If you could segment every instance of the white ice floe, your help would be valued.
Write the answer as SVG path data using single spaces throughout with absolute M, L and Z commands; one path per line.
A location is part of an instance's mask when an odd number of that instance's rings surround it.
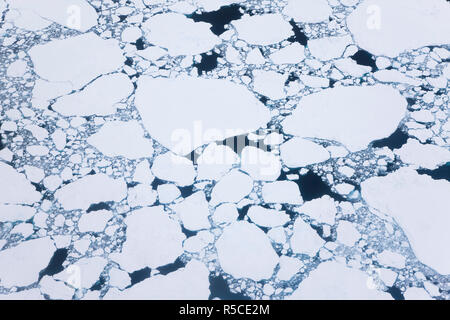
M 293 252 L 296 253 L 306 254 L 310 256 L 314 256 L 325 243 L 325 242 L 311 226 L 304 222 L 302 218 L 298 217 L 294 223 L 293 234 L 290 240 L 291 247 Z
M 299 22 L 310 23 L 316 23 L 328 20 L 328 19 L 332 12 L 327 0 L 288 0 L 287 4 L 283 10 L 283 13 L 288 16 Z
M 283 162 L 287 167 L 293 168 L 304 167 L 313 164 L 323 162 L 329 159 L 330 155 L 328 151 L 323 147 L 311 141 L 302 138 L 294 137 L 280 146 L 280 155 Z
M 184 186 L 191 185 L 194 181 L 196 174 L 192 161 L 186 158 L 177 155 L 169 152 L 162 154 L 158 155 L 154 160 L 151 169 L 153 174 L 160 179 L 169 181 L 175 183 L 180 186 Z
M 25 221 L 31 218 L 36 212 L 36 211 L 33 207 L 20 205 L 13 205 L 1 204 L 0 202 L 0 222 L 17 221 Z
M 249 278 L 257 281 L 271 277 L 278 262 L 279 258 L 272 246 L 270 241 L 261 229 L 250 223 L 243 221 L 239 221 L 225 228 L 223 233 L 216 243 L 216 246 L 220 265 L 224 271 L 236 278 Z
M 203 191 L 199 191 L 186 198 L 182 201 L 172 206 L 171 208 L 180 218 L 184 227 L 189 230 L 195 231 L 203 229 L 208 229 L 210 226 L 209 219 L 208 221 L 209 213 L 208 203 Z
M 86 210 L 90 205 L 101 202 L 114 201 L 118 202 L 125 198 L 127 193 L 127 187 L 125 181 L 122 179 L 113 179 L 104 174 L 100 173 L 98 174 L 88 175 L 64 186 L 55 192 L 55 198 L 62 206 L 66 210 L 82 209 Z
M 137 164 L 133 175 L 133 181 L 144 184 L 149 184 L 153 182 L 154 178 L 154 177 L 150 169 L 150 165 L 148 160 L 143 160 Z
M 159 275 L 153 276 L 139 283 L 128 289 L 121 291 L 113 288 L 108 291 L 104 298 L 106 300 L 140 300 L 145 299 L 168 300 L 178 300 L 182 299 L 195 300 L 207 300 L 210 294 L 209 287 L 209 271 L 203 263 L 197 260 L 191 260 L 185 267 L 163 276 Z
M 304 203 L 299 210 L 300 212 L 305 214 L 321 223 L 326 223 L 333 226 L 335 222 L 335 218 L 337 211 L 334 201 L 331 197 L 325 195 L 318 199 L 315 199 Z
M 208 51 L 222 42 L 219 38 L 211 32 L 209 23 L 201 22 L 195 22 L 184 15 L 176 13 L 164 13 L 162 14 L 154 15 L 142 24 L 142 28 L 146 34 L 146 38 L 149 42 L 161 47 L 167 49 L 172 56 L 185 55 L 194 55 Z
M 85 32 L 97 24 L 98 15 L 94 8 L 90 5 L 88 1 L 82 0 L 42 0 L 38 1 L 18 0 L 7 0 L 10 9 L 13 13 L 9 15 L 13 23 L 22 28 L 33 31 L 46 27 L 54 22 L 68 28 Z
M 85 257 L 70 265 L 65 269 L 59 273 L 54 276 L 55 279 L 65 282 L 71 286 L 78 289 L 81 288 L 91 288 L 99 279 L 101 274 L 108 262 L 105 258 L 101 257 Z
M 232 203 L 225 203 L 216 207 L 212 218 L 215 223 L 218 224 L 222 224 L 231 223 L 237 220 L 239 215 L 236 205 Z
M 261 127 L 265 127 L 270 118 L 270 113 L 260 101 L 255 98 L 247 88 L 229 81 L 216 79 L 186 78 L 180 78 L 170 79 L 144 76 L 139 78 L 135 101 L 137 108 L 142 118 L 144 125 L 152 137 L 169 149 L 178 154 L 185 155 L 198 147 L 210 142 L 222 140 L 226 138 L 252 132 Z M 174 113 L 178 117 L 173 117 Z
M 100 75 L 112 72 L 121 67 L 125 60 L 120 49 L 117 41 L 112 39 L 105 40 L 91 32 L 77 36 L 60 40 L 54 40 L 50 42 L 32 47 L 28 52 L 34 65 L 34 69 L 38 76 L 46 80 L 54 82 L 66 82 L 71 84 L 72 89 L 78 89 Z
M 38 288 L 33 288 L 33 289 L 18 291 L 20 292 L 12 292 L 8 294 L 1 294 L 0 296 L 0 300 L 44 300 L 44 298 Z
M 218 180 L 231 169 L 233 165 L 239 163 L 239 157 L 230 147 L 222 145 L 218 145 L 215 143 L 211 143 L 203 150 L 202 154 L 198 157 L 197 162 L 198 180 Z
M 396 1 L 384 0 L 365 0 L 347 17 L 347 25 L 349 29 L 353 34 L 358 45 L 376 55 L 385 55 L 391 57 L 395 57 L 404 51 L 431 45 L 450 44 L 450 23 L 447 22 L 450 15 L 450 8 L 445 0 L 432 0 L 428 1 L 418 0 L 400 0 Z
M 276 182 L 265 183 L 262 188 L 262 194 L 263 198 L 266 203 L 279 203 L 298 204 L 302 204 L 303 202 L 298 185 L 294 182 L 290 181 L 274 181 Z
M 263 227 L 270 227 L 270 228 L 284 225 L 290 220 L 289 216 L 285 211 L 281 211 L 273 209 L 269 209 L 259 206 L 251 206 L 248 211 L 247 215 L 251 220 L 254 223 Z
M 122 270 L 116 268 L 112 268 L 109 270 L 109 274 L 110 280 L 109 278 L 109 283 L 112 287 L 116 287 L 122 290 L 131 284 L 131 280 L 129 274 L 126 272 Z
M 231 23 L 236 29 L 239 38 L 253 45 L 268 45 L 277 43 L 293 35 L 292 26 L 285 20 L 281 14 L 266 14 L 262 15 L 256 15 L 252 16 L 246 15 L 242 17 L 242 18 Z
M 174 262 L 176 258 L 183 253 L 182 242 L 185 238 L 180 226 L 176 221 L 172 220 L 164 210 L 162 206 L 156 207 L 148 207 L 133 211 L 125 219 L 125 223 L 127 227 L 126 238 L 120 253 L 115 253 L 109 256 L 114 260 L 119 263 L 122 268 L 129 272 L 132 272 L 147 267 L 154 268 Z
M 439 147 L 435 145 L 429 144 L 422 144 L 418 141 L 414 139 L 408 139 L 407 143 L 399 149 L 394 151 L 395 154 L 399 156 L 404 163 L 416 165 L 416 166 L 429 169 L 434 169 L 443 164 L 450 162 L 450 151 L 446 148 Z
M 326 300 L 383 300 L 392 299 L 388 293 L 376 290 L 369 287 L 368 283 L 369 277 L 362 271 L 347 267 L 337 262 L 329 261 L 321 264 L 304 280 L 300 284 L 294 292 L 288 299 L 297 300 L 311 299 Z
M 27 69 L 27 62 L 23 60 L 19 59 L 10 64 L 7 69 L 6 74 L 9 77 L 21 77 L 26 73 Z
M 257 70 L 253 70 L 253 88 L 256 92 L 269 98 L 269 99 L 276 100 L 284 98 L 286 94 L 284 90 L 285 83 L 288 78 L 288 74 L 283 74 L 273 71 Z
M 151 157 L 153 153 L 153 145 L 152 140 L 144 137 L 144 131 L 137 121 L 111 121 L 105 123 L 99 130 L 99 131 L 86 139 L 88 143 L 93 146 L 106 156 L 113 157 L 122 156 L 129 159 L 136 159 L 144 157 Z
M 296 42 L 277 51 L 273 53 L 269 56 L 271 60 L 274 64 L 297 64 L 305 59 L 304 46 Z
M 241 170 L 246 172 L 255 180 L 273 181 L 277 179 L 281 172 L 281 164 L 279 156 L 256 147 L 251 146 L 247 146 L 242 150 L 241 157 Z
M 338 224 L 336 231 L 337 235 L 337 241 L 347 246 L 354 246 L 357 241 L 361 238 L 361 235 L 356 228 L 353 223 L 349 222 L 350 221 L 341 220 Z
M 405 267 L 405 257 L 398 253 L 388 250 L 384 250 L 379 254 L 377 255 L 377 259 L 380 264 L 385 266 L 397 268 L 401 269 Z
M 69 300 L 73 297 L 75 290 L 69 286 L 67 286 L 64 282 L 55 280 L 55 279 L 49 276 L 44 276 L 39 283 L 39 287 L 42 293 L 48 295 L 50 299 L 55 300 L 61 299 L 62 300 Z
M 28 204 L 30 205 L 40 200 L 41 198 L 41 194 L 35 190 L 35 189 L 27 179 L 24 174 L 19 173 L 12 167 L 0 161 L 0 176 L 2 177 L 0 183 L 0 203 L 11 204 Z
M 300 101 L 291 116 L 282 122 L 285 133 L 303 137 L 312 137 L 337 141 L 343 143 L 352 151 L 364 150 L 371 141 L 387 137 L 394 132 L 405 113 L 407 104 L 406 99 L 401 96 L 399 92 L 391 87 L 383 85 L 362 87 L 339 87 L 327 89 L 320 92 L 306 96 Z
M 159 202 L 164 204 L 169 203 L 170 203 L 176 199 L 181 195 L 181 193 L 179 189 L 176 185 L 172 184 L 168 184 L 158 185 L 157 189 Z
M 303 263 L 298 259 L 291 257 L 285 256 L 281 256 L 279 262 L 280 268 L 277 274 L 278 279 L 286 281 L 291 279 L 300 269 L 303 265 Z
M 101 210 L 88 213 L 84 213 L 80 218 L 78 222 L 78 229 L 82 232 L 100 232 L 104 230 L 108 221 L 112 218 L 113 214 L 109 211 L 105 210 Z
M 116 112 L 118 103 L 127 98 L 133 91 L 133 85 L 129 77 L 122 73 L 114 73 L 98 78 L 81 91 L 60 98 L 51 106 L 54 110 L 66 116 L 108 115 Z
M 402 168 L 384 177 L 376 177 L 368 179 L 361 184 L 362 195 L 369 205 L 393 217 L 399 224 L 405 232 L 412 247 L 418 259 L 436 270 L 442 274 L 450 274 L 450 251 L 441 249 L 443 245 L 450 242 L 450 234 L 447 229 L 450 222 L 450 216 L 447 211 L 450 206 L 450 183 L 445 180 L 434 180 L 426 175 L 420 175 L 415 171 L 409 168 Z
M 245 197 L 252 191 L 253 187 L 253 180 L 246 174 L 237 170 L 233 170 L 223 177 L 214 187 L 212 191 L 211 196 L 210 205 L 215 206 L 221 203 L 228 202 L 236 203 Z
M 414 86 L 419 86 L 422 82 L 418 79 L 410 77 L 397 70 L 381 70 L 374 73 L 373 72 L 373 77 L 379 81 L 385 83 L 401 83 L 408 84 Z
M 133 208 L 140 206 L 150 206 L 156 202 L 157 198 L 157 191 L 153 190 L 151 186 L 142 184 L 139 184 L 133 188 L 129 188 L 128 193 L 128 202 L 129 206 Z
M 425 289 L 416 287 L 408 287 L 404 293 L 403 293 L 405 300 L 432 300 L 430 296 L 426 291 Z
M 39 276 L 39 272 L 43 270 L 48 264 L 55 250 L 53 242 L 49 237 L 42 238 L 25 241 L 13 247 L 0 251 L 0 286 L 6 287 L 6 288 L 14 286 L 27 286 L 37 281 Z
M 347 35 L 343 36 L 326 37 L 308 40 L 308 46 L 309 50 L 312 56 L 322 61 L 330 60 L 341 57 L 346 49 L 352 42 L 352 38 Z

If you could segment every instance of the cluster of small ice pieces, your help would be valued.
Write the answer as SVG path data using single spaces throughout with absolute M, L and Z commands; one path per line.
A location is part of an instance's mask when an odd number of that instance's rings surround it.
M 450 40 L 450 4 L 444 0 L 81 0 L 0 0 L 0 297 L 6 299 L 450 299 L 450 125 L 449 118 Z

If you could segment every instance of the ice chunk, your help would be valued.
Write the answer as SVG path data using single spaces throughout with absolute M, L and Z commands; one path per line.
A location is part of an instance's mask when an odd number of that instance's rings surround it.
M 157 192 L 153 190 L 151 186 L 146 185 L 142 184 L 140 184 L 128 190 L 128 203 L 132 208 L 140 206 L 150 206 L 155 203 L 155 202 L 157 198 Z
M 267 183 L 263 185 L 262 190 L 262 194 L 263 198 L 266 203 L 279 203 L 298 204 L 302 204 L 303 202 L 298 185 L 294 182 L 290 181 L 274 181 L 276 182 Z
M 359 270 L 350 268 L 337 262 L 329 261 L 321 264 L 315 270 L 310 273 L 309 277 L 302 281 L 298 287 L 288 299 L 297 300 L 309 299 L 316 300 L 383 300 L 392 299 L 388 293 L 372 289 L 368 285 L 369 277 L 363 272 Z
M 170 203 L 179 197 L 181 194 L 180 190 L 173 184 L 164 184 L 158 186 L 157 189 L 158 194 L 159 202 L 164 204 L 169 203 Z
M 220 265 L 225 272 L 230 274 L 236 278 L 249 278 L 257 281 L 271 277 L 278 262 L 278 256 L 272 246 L 270 241 L 261 229 L 250 223 L 244 221 L 240 221 L 232 224 L 224 229 L 223 233 L 217 241 L 216 246 Z
M 231 169 L 233 165 L 239 163 L 239 157 L 230 147 L 222 145 L 218 145 L 215 143 L 211 143 L 204 149 L 202 153 L 197 160 L 198 180 L 218 180 Z
M 405 113 L 407 105 L 406 100 L 394 88 L 384 85 L 377 85 L 364 87 L 339 87 L 327 89 L 320 92 L 306 96 L 301 100 L 292 114 L 283 121 L 283 126 L 285 133 L 303 137 L 313 137 L 338 141 L 344 144 L 352 151 L 364 150 L 371 141 L 387 137 L 394 132 Z
M 47 266 L 55 250 L 53 242 L 48 236 L 43 238 L 35 239 L 22 242 L 19 245 L 0 251 L 0 285 L 7 288 L 14 286 L 27 286 L 37 281 L 39 276 L 39 272 Z
M 377 255 L 377 259 L 380 264 L 386 266 L 397 268 L 401 269 L 405 267 L 405 257 L 398 253 L 390 251 L 391 250 L 384 250 L 384 251 Z
M 185 238 L 180 226 L 176 221 L 172 220 L 164 210 L 162 206 L 156 207 L 148 207 L 133 211 L 124 219 L 127 226 L 126 239 L 123 245 L 120 253 L 111 254 L 111 258 L 115 261 L 119 263 L 122 268 L 129 272 L 132 272 L 147 267 L 154 268 L 174 262 L 176 258 L 183 253 L 182 242 Z
M 172 56 L 185 55 L 193 55 L 209 51 L 222 41 L 215 35 L 210 30 L 211 25 L 204 22 L 195 22 L 182 14 L 174 13 L 164 13 L 153 16 L 143 23 L 142 27 L 146 34 L 148 41 L 156 45 L 167 49 Z
M 413 249 L 418 259 L 436 270 L 442 274 L 450 274 L 450 251 L 439 249 L 441 244 L 450 243 L 450 234 L 447 229 L 450 222 L 450 216 L 447 211 L 450 206 L 450 183 L 445 180 L 433 180 L 430 176 L 420 175 L 415 171 L 409 168 L 402 168 L 384 177 L 376 177 L 368 179 L 361 184 L 362 195 L 369 205 L 384 213 L 388 214 L 395 218 L 406 234 Z
M 298 259 L 286 256 L 281 256 L 280 258 L 279 265 L 280 263 L 280 268 L 277 274 L 278 279 L 286 281 L 291 279 L 300 269 L 303 265 L 303 263 Z
M 100 77 L 91 83 L 81 91 L 73 94 L 64 96 L 60 98 L 53 104 L 52 108 L 56 111 L 66 116 L 73 115 L 79 116 L 98 115 L 107 115 L 115 113 L 117 109 L 116 104 L 125 99 L 133 92 L 133 85 L 130 79 L 123 73 L 115 73 Z
M 76 181 L 66 185 L 55 192 L 55 199 L 59 201 L 65 210 L 81 209 L 85 210 L 92 204 L 109 201 L 114 201 L 118 202 L 126 197 L 127 189 L 126 182 L 122 179 L 113 179 L 104 174 L 100 173 L 101 174 L 88 175 Z
M 323 162 L 329 159 L 330 155 L 328 151 L 323 147 L 311 141 L 302 138 L 294 137 L 280 146 L 280 155 L 283 162 L 287 167 L 293 168 L 304 167 L 313 164 Z
M 53 300 L 58 299 L 67 300 L 71 300 L 74 294 L 75 290 L 67 285 L 62 281 L 58 281 L 49 276 L 44 276 L 39 283 L 40 289 L 42 293 L 47 295 Z
M 267 209 L 263 207 L 259 206 L 251 206 L 248 211 L 247 215 L 251 220 L 255 224 L 265 227 L 270 227 L 270 228 L 284 225 L 290 220 L 289 215 L 284 212 L 285 211 L 280 211 L 272 209 Z
M 314 256 L 318 251 L 325 243 L 325 242 L 317 233 L 311 226 L 304 222 L 301 217 L 300 217 L 295 220 L 293 231 L 293 234 L 290 240 L 292 251 L 295 253 L 308 254 L 306 255 Z
M 180 155 L 185 155 L 200 146 L 215 141 L 220 141 L 226 138 L 255 131 L 261 127 L 265 127 L 270 118 L 270 111 L 244 87 L 229 81 L 216 79 L 186 78 L 167 79 L 144 76 L 139 79 L 135 102 L 137 108 L 142 118 L 144 125 L 152 137 L 169 149 Z
M 193 259 L 185 267 L 166 275 L 156 275 L 141 282 L 128 289 L 122 291 L 115 289 L 110 289 L 104 298 L 106 300 L 139 300 L 143 299 L 170 300 L 207 300 L 210 294 L 209 287 L 209 272 L 205 265 L 201 262 Z
M 305 58 L 304 47 L 298 43 L 297 42 L 292 44 L 277 51 L 270 55 L 270 58 L 274 64 L 297 64 L 304 60 Z
M 210 224 L 208 219 L 209 213 L 208 203 L 206 199 L 205 195 L 203 191 L 199 191 L 190 196 L 186 198 L 182 201 L 172 206 L 171 209 L 177 213 L 180 218 L 182 222 L 184 227 L 189 230 L 195 231 L 209 228 Z
M 28 52 L 34 65 L 34 69 L 38 76 L 46 80 L 54 82 L 70 82 L 73 89 L 77 89 L 86 84 L 99 75 L 112 72 L 122 66 L 125 60 L 119 47 L 118 41 L 111 39 L 105 40 L 93 33 L 88 33 L 60 40 L 54 40 L 50 42 L 32 47 Z
M 20 59 L 15 61 L 8 66 L 7 71 L 6 73 L 8 77 L 21 77 L 25 74 L 27 69 L 27 65 L 26 61 Z
M 337 241 L 347 246 L 353 246 L 361 237 L 361 235 L 356 228 L 351 222 L 343 220 L 341 220 L 338 224 L 336 231 L 337 235 Z
M 25 221 L 29 219 L 35 214 L 36 210 L 32 207 L 28 206 L 16 205 L 10 205 L 0 204 L 0 222 L 17 221 Z
M 281 163 L 279 157 L 274 154 L 270 152 L 267 152 L 256 147 L 251 146 L 247 146 L 242 150 L 241 157 L 241 170 L 245 171 L 255 180 L 274 181 L 279 177 L 281 170 Z
M 12 167 L 0 161 L 0 175 L 1 179 L 0 184 L 0 203 L 11 204 L 28 204 L 30 205 L 40 200 L 41 198 L 41 194 L 35 190 L 35 189 L 23 174 L 19 173 Z
M 366 0 L 359 5 L 347 18 L 347 25 L 359 46 L 375 55 L 385 55 L 391 57 L 395 57 L 403 51 L 431 45 L 450 44 L 450 23 L 447 22 L 450 15 L 450 8 L 445 0 L 398 0 L 394 1 L 386 0 Z
M 97 24 L 98 15 L 95 9 L 90 5 L 88 1 L 82 0 L 42 0 L 38 1 L 20 0 L 7 0 L 10 10 L 17 10 L 19 13 L 18 17 L 22 17 L 24 15 L 30 14 L 38 20 L 42 27 L 46 27 L 49 21 L 55 22 L 65 27 L 83 32 L 85 32 Z M 19 26 L 32 31 L 36 30 L 35 24 L 39 22 L 35 22 L 29 26 L 25 19 L 20 19 Z
M 288 0 L 286 7 L 283 9 L 283 13 L 288 16 L 299 22 L 310 23 L 316 23 L 328 20 L 328 19 L 332 12 L 327 0 Z
M 276 100 L 284 98 L 287 95 L 284 91 L 284 86 L 289 76 L 274 71 L 254 70 L 253 73 L 253 89 L 260 94 L 266 96 L 271 99 Z
M 331 197 L 325 195 L 320 198 L 309 201 L 303 204 L 299 211 L 322 223 L 326 223 L 333 226 L 335 222 L 335 218 L 337 211 L 334 201 Z
M 268 45 L 277 43 L 293 35 L 292 27 L 283 17 L 281 14 L 265 14 L 261 15 L 255 15 L 251 16 L 247 15 L 243 16 L 242 18 L 231 23 L 236 29 L 239 38 L 253 45 Z
M 422 144 L 418 141 L 414 139 L 408 139 L 407 143 L 399 149 L 394 151 L 396 155 L 398 155 L 404 163 L 413 164 L 420 167 L 430 169 L 435 169 L 440 165 L 450 161 L 450 152 L 448 149 L 439 147 L 435 145 L 429 144 Z
M 171 182 L 175 182 L 178 186 L 184 186 L 191 185 L 194 181 L 196 174 L 192 161 L 185 158 L 179 156 L 170 152 L 158 155 L 154 160 L 151 169 L 154 175 L 162 180 L 166 180 Z
M 81 216 L 78 222 L 78 227 L 80 232 L 100 232 L 104 230 L 108 221 L 112 218 L 113 214 L 109 211 L 105 210 L 95 211 L 90 213 L 86 213 Z
M 82 258 L 75 263 L 69 266 L 64 270 L 54 276 L 55 279 L 63 281 L 75 288 L 91 288 L 99 279 L 100 275 L 104 269 L 108 262 L 105 258 L 99 257 L 85 257 L 87 258 Z
M 144 137 L 144 131 L 137 121 L 111 121 L 104 124 L 97 133 L 94 134 L 87 138 L 87 142 L 96 148 L 106 156 L 113 157 L 122 156 L 129 159 L 136 159 L 144 157 L 151 157 L 153 153 L 153 145 L 151 140 Z
M 322 61 L 325 61 L 341 57 L 345 50 L 352 42 L 352 38 L 346 35 L 346 36 L 323 37 L 323 38 L 312 39 L 308 41 L 308 47 L 312 55 L 316 58 Z
M 248 175 L 237 170 L 233 170 L 223 177 L 214 187 L 211 194 L 211 199 L 210 204 L 213 206 L 225 202 L 231 202 L 236 203 L 245 197 L 252 191 L 253 187 L 253 181 Z
M 239 215 L 238 211 L 235 204 L 229 203 L 225 203 L 221 205 L 217 207 L 216 206 L 213 216 L 213 221 L 218 224 L 222 224 L 231 223 L 237 220 Z

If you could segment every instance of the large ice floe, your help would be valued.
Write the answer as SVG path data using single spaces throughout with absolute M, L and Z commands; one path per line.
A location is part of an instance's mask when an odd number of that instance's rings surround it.
M 450 3 L 444 0 L 187 0 L 103 0 L 0 0 L 0 265 L 0 299 L 85 299 L 89 300 L 142 299 L 359 299 L 450 299 L 450 232 L 450 132 L 449 109 L 450 49 Z

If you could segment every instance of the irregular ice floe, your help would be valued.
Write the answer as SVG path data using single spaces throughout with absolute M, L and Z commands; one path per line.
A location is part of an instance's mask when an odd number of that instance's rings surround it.
M 203 150 L 202 154 L 198 157 L 197 162 L 197 169 L 198 173 L 197 180 L 218 180 L 232 168 L 232 166 L 239 163 L 239 157 L 230 147 L 222 145 L 218 145 L 215 143 L 211 143 Z
M 28 52 L 32 60 L 34 67 L 34 71 L 43 79 L 54 82 L 67 82 L 71 84 L 73 89 L 78 89 L 100 75 L 112 72 L 122 66 L 125 60 L 118 45 L 118 41 L 111 39 L 105 40 L 91 32 L 77 36 L 60 40 L 54 40 L 45 44 L 33 46 Z
M 205 196 L 204 192 L 200 191 L 186 198 L 182 201 L 172 206 L 171 209 L 177 213 L 186 229 L 194 231 L 209 228 L 210 224 L 208 219 L 209 213 L 208 203 Z
M 349 222 L 350 221 L 341 220 L 338 224 L 336 231 L 337 235 L 337 241 L 345 245 L 349 246 L 353 246 L 361 237 L 361 235 L 356 228 L 353 223 Z
M 352 38 L 349 36 L 336 36 L 332 37 L 326 37 L 308 40 L 308 47 L 312 56 L 320 60 L 325 61 L 341 57 L 345 50 L 352 42 Z
M 333 226 L 335 222 L 335 218 L 337 211 L 334 201 L 331 197 L 325 195 L 318 199 L 315 199 L 304 203 L 299 210 L 300 212 L 305 214 L 321 223 L 326 223 Z
M 363 272 L 357 269 L 349 268 L 337 262 L 329 261 L 321 264 L 305 279 L 301 282 L 299 286 L 288 299 L 307 300 L 311 299 L 328 300 L 340 299 L 345 300 L 382 300 L 391 299 L 391 296 L 387 293 L 373 289 L 368 286 L 369 277 Z
M 394 132 L 405 113 L 407 104 L 406 100 L 394 89 L 388 86 L 380 85 L 363 87 L 338 87 L 324 90 L 320 92 L 303 97 L 292 114 L 284 120 L 282 124 L 285 132 L 296 136 L 334 140 L 342 143 L 352 151 L 364 150 L 371 141 L 387 137 Z
M 54 276 L 55 279 L 63 281 L 67 283 L 76 288 L 91 288 L 99 279 L 100 275 L 104 269 L 108 262 L 105 258 L 99 257 L 85 257 L 87 258 L 82 258 L 75 263 L 69 266 L 64 270 Z
M 285 20 L 284 20 L 282 15 L 278 14 L 265 14 L 263 15 L 256 15 L 252 16 L 246 15 L 240 19 L 232 22 L 231 24 L 235 27 L 239 38 L 253 45 L 268 45 L 277 43 L 290 37 L 293 33 L 291 25 Z
M 121 291 L 114 288 L 110 289 L 104 298 L 106 300 L 129 300 L 154 299 L 158 300 L 163 299 L 170 299 L 177 300 L 184 299 L 199 300 L 204 300 L 208 299 L 210 293 L 209 288 L 209 272 L 205 265 L 197 260 L 191 260 L 185 267 L 166 275 L 157 275 L 143 281 L 126 290 Z
M 86 0 L 42 0 L 38 1 L 20 0 L 7 0 L 10 10 L 14 12 L 13 15 L 18 18 L 12 18 L 11 13 L 9 16 L 13 23 L 22 28 L 33 31 L 46 27 L 53 22 L 55 22 L 68 28 L 85 32 L 97 24 L 98 15 L 94 8 Z
M 146 38 L 152 43 L 168 50 L 170 54 L 174 56 L 183 55 L 192 55 L 197 54 L 211 50 L 215 46 L 220 44 L 221 40 L 215 35 L 210 30 L 211 25 L 204 22 L 195 22 L 182 14 L 172 13 L 164 13 L 152 17 L 143 23 L 142 27 L 146 33 Z
M 73 94 L 64 96 L 58 99 L 51 107 L 56 111 L 67 116 L 71 115 L 77 116 L 100 115 L 98 116 L 112 114 L 116 112 L 117 108 L 116 104 L 125 99 L 133 92 L 133 85 L 129 78 L 124 73 L 115 73 L 100 77 L 91 83 L 81 91 Z
M 40 291 L 44 294 L 49 296 L 53 300 L 57 299 L 68 300 L 72 299 L 74 294 L 75 290 L 69 286 L 67 286 L 64 282 L 55 280 L 55 279 L 49 276 L 45 276 L 40 280 L 39 285 Z
M 214 206 L 226 202 L 230 202 L 237 203 L 245 197 L 252 191 L 253 187 L 253 180 L 246 174 L 237 170 L 233 170 L 223 177 L 214 187 L 211 194 L 211 199 L 210 204 Z
M 368 179 L 361 184 L 362 195 L 369 205 L 393 217 L 399 224 L 405 232 L 414 251 L 420 261 L 435 269 L 442 274 L 450 274 L 450 254 L 448 250 L 437 250 L 438 247 L 450 242 L 450 235 L 447 231 L 450 220 L 448 209 L 450 205 L 450 182 L 443 180 L 434 180 L 429 176 L 421 175 L 409 168 L 402 168 L 384 177 L 376 177 Z
M 283 162 L 287 167 L 293 168 L 304 167 L 313 164 L 322 162 L 327 160 L 331 157 L 328 151 L 320 145 L 308 140 L 300 138 L 294 137 L 280 146 L 280 155 Z
M 136 159 L 144 157 L 151 157 L 153 153 L 153 145 L 151 140 L 144 137 L 144 131 L 137 121 L 111 121 L 104 124 L 98 132 L 90 136 L 87 140 L 88 143 L 98 149 L 102 153 L 107 156 L 112 157 L 122 156 L 129 159 Z
M 312 227 L 303 221 L 301 217 L 300 217 L 295 220 L 293 230 L 293 234 L 290 240 L 291 247 L 293 252 L 296 253 L 306 254 L 312 256 L 314 256 L 318 251 L 325 243 L 325 242 L 317 233 Z
M 176 221 L 172 220 L 164 210 L 162 206 L 156 207 L 148 207 L 133 211 L 124 219 L 127 227 L 127 236 L 120 253 L 115 253 L 111 255 L 112 259 L 120 264 L 122 268 L 129 272 L 132 272 L 147 267 L 154 268 L 174 262 L 176 258 L 183 253 L 182 242 L 185 238 L 180 226 Z
M 381 82 L 386 83 L 403 83 L 415 86 L 421 85 L 421 81 L 417 79 L 408 76 L 404 74 L 397 70 L 381 70 L 379 71 L 378 71 L 373 74 L 374 78 Z
M 384 250 L 384 251 L 377 255 L 377 259 L 380 264 L 391 267 L 398 268 L 400 269 L 405 267 L 405 258 L 401 255 L 395 252 L 390 251 L 388 250 Z
M 86 209 L 92 204 L 110 201 L 120 201 L 126 197 L 127 191 L 127 187 L 125 181 L 122 179 L 113 179 L 104 174 L 100 173 L 98 174 L 88 175 L 64 186 L 55 192 L 55 198 L 62 206 L 65 210 Z M 108 189 L 104 187 L 108 185 Z
M 302 62 L 305 58 L 304 47 L 298 43 L 296 42 L 277 51 L 270 55 L 270 58 L 273 63 L 278 64 L 296 64 Z
M 272 209 L 268 209 L 260 206 L 251 206 L 248 211 L 247 215 L 251 220 L 254 223 L 263 227 L 270 227 L 270 228 L 284 225 L 290 220 L 289 216 L 283 211 L 276 210 Z
M 36 211 L 33 207 L 21 205 L 9 205 L 1 204 L 0 202 L 0 222 L 17 221 L 25 221 L 29 219 L 34 215 Z
M 257 281 L 271 277 L 278 262 L 278 256 L 272 246 L 270 241 L 261 229 L 250 223 L 244 221 L 240 221 L 232 224 L 224 229 L 223 233 L 216 243 L 217 251 L 220 265 L 224 271 L 236 278 L 249 278 Z
M 384 0 L 365 0 L 347 17 L 347 25 L 349 29 L 353 34 L 358 45 L 375 55 L 385 55 L 391 57 L 395 57 L 404 51 L 430 45 L 450 44 L 450 23 L 447 22 L 450 15 L 450 8 L 445 0 L 400 0 L 396 1 Z
M 156 202 L 157 198 L 157 193 L 151 186 L 140 184 L 132 188 L 129 188 L 128 193 L 128 203 L 130 207 L 134 208 L 140 206 L 150 206 Z
M 22 60 L 16 60 L 8 66 L 6 73 L 8 77 L 21 77 L 25 74 L 27 69 L 27 65 L 26 61 Z
M 236 205 L 231 203 L 225 203 L 216 207 L 212 218 L 215 223 L 218 224 L 224 224 L 233 222 L 237 220 L 239 215 Z
M 404 163 L 412 164 L 422 168 L 433 169 L 437 168 L 439 165 L 444 164 L 450 161 L 450 150 L 430 144 L 422 144 L 418 141 L 414 139 L 408 139 L 407 143 L 397 150 L 395 150 L 395 154 L 399 156 Z
M 178 78 L 174 79 L 154 78 L 144 76 L 139 79 L 136 93 L 135 104 L 141 116 L 144 125 L 152 137 L 169 149 L 178 154 L 185 155 L 198 147 L 213 141 L 220 141 L 226 138 L 255 131 L 261 127 L 265 127 L 270 118 L 270 111 L 248 91 L 245 87 L 226 80 L 193 78 Z M 174 113 L 178 117 L 173 117 Z
M 266 96 L 272 100 L 276 100 L 284 98 L 286 94 L 284 90 L 285 83 L 288 79 L 288 75 L 282 74 L 274 71 L 256 70 L 253 73 L 253 89 L 260 94 Z
M 81 232 L 100 232 L 104 230 L 107 223 L 112 217 L 114 215 L 110 211 L 104 210 L 95 211 L 90 213 L 86 213 L 81 216 L 78 222 L 78 227 Z
M 277 276 L 278 279 L 286 281 L 291 279 L 300 269 L 303 265 L 303 263 L 298 259 L 291 257 L 285 256 L 281 256 L 279 262 L 280 267 Z
M 283 10 L 283 14 L 284 14 L 294 19 L 295 21 L 307 23 L 316 23 L 324 21 L 328 19 L 332 11 L 329 5 L 327 0 L 288 0 L 286 6 Z
M 169 181 L 175 183 L 180 186 L 187 186 L 192 184 L 196 176 L 196 172 L 194 167 L 192 161 L 186 158 L 177 155 L 170 152 L 158 155 L 154 160 L 151 169 L 154 175 L 160 179 Z
M 241 157 L 241 170 L 247 173 L 255 180 L 274 181 L 279 177 L 281 170 L 281 163 L 279 157 L 270 152 L 268 152 L 252 146 L 247 146 L 242 150 Z
M 303 202 L 298 185 L 294 182 L 290 181 L 274 181 L 276 182 L 267 183 L 263 185 L 262 190 L 262 194 L 263 198 L 266 203 L 277 203 L 298 204 L 302 204 Z
M 0 285 L 4 287 L 21 286 L 27 286 L 37 281 L 39 276 L 39 272 L 47 266 L 55 250 L 53 242 L 49 237 L 42 238 L 25 241 L 16 246 L 0 251 L 0 261 L 2 262 L 0 265 Z
M 0 184 L 0 203 L 11 204 L 28 204 L 30 205 L 40 200 L 41 198 L 41 194 L 35 190 L 35 189 L 27 179 L 24 175 L 18 172 L 12 167 L 0 161 L 0 175 L 2 178 Z

